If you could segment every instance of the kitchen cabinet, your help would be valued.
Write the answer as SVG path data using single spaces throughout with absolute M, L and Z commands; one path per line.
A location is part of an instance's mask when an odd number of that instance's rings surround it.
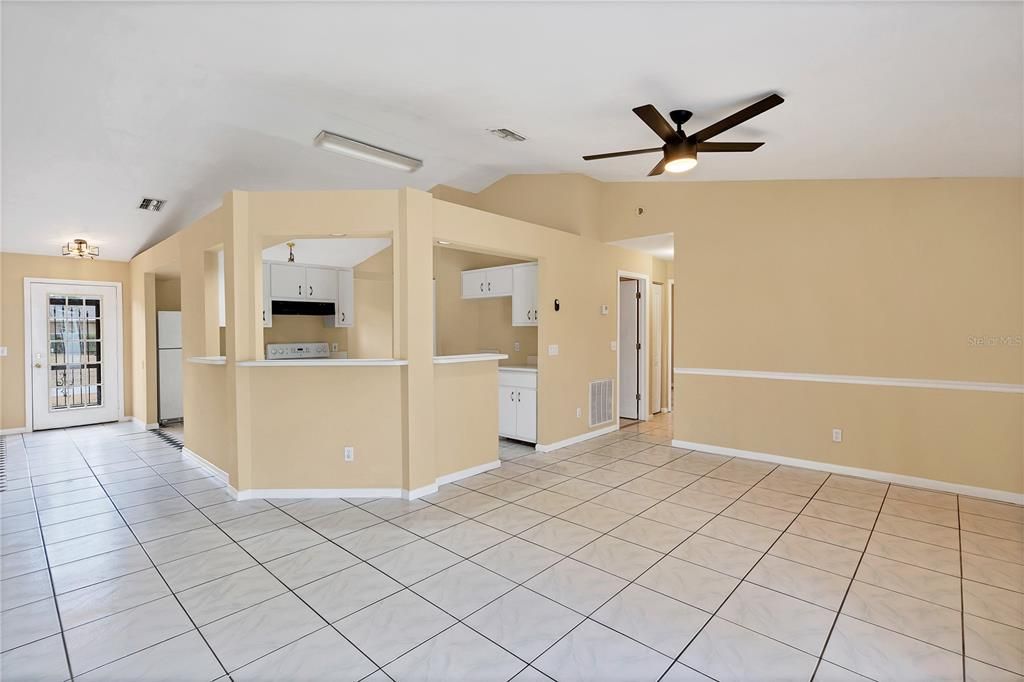
M 466 271 L 462 272 L 462 298 L 491 298 L 508 296 L 512 295 L 513 283 L 512 265 Z
M 314 267 L 305 267 L 306 299 L 316 301 L 336 301 L 338 293 L 338 271 L 332 268 Z
M 499 368 L 498 408 L 499 412 L 499 435 L 506 437 L 533 443 L 537 442 L 537 375 L 535 371 L 523 371 L 509 370 L 503 371 Z
M 270 287 L 272 300 L 306 300 L 306 268 L 301 265 L 270 263 Z
M 271 285 L 271 263 L 262 263 L 262 311 L 263 325 L 265 328 L 272 327 L 272 308 Z
M 354 277 L 352 269 L 337 269 L 336 274 L 337 280 L 336 284 L 335 315 L 324 317 L 324 325 L 331 327 L 352 327 L 354 322 Z
M 526 264 L 514 266 L 512 270 L 512 326 L 537 326 L 539 312 L 537 302 L 537 264 Z

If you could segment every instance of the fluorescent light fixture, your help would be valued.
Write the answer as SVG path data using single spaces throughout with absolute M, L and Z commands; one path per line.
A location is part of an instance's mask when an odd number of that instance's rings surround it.
M 417 159 L 323 130 L 314 138 L 314 146 L 387 167 L 405 171 L 412 172 L 422 167 L 423 162 Z

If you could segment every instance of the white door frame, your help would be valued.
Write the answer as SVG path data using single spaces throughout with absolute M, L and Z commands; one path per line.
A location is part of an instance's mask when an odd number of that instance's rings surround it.
M 664 367 L 665 373 L 665 377 L 668 382 L 668 411 L 673 412 L 674 388 L 674 370 L 672 366 L 674 362 L 673 331 L 674 331 L 674 279 L 671 278 L 667 280 L 668 319 L 668 361 Z
M 640 372 L 638 379 L 639 392 L 641 396 L 638 416 L 641 421 L 649 421 L 648 404 L 649 400 L 648 391 L 649 351 L 648 342 L 649 330 L 647 329 L 648 323 L 649 292 L 650 276 L 645 274 L 619 270 L 615 280 L 614 299 L 616 303 L 616 322 L 615 326 L 616 342 L 616 394 L 618 394 L 620 375 L 621 344 L 619 340 L 620 309 L 618 304 L 619 298 L 619 283 L 622 278 L 639 280 L 642 284 L 641 290 L 640 323 L 641 365 Z M 620 416 L 620 403 L 616 399 L 615 420 L 615 426 L 618 427 Z
M 85 280 L 24 277 L 24 368 L 25 394 L 25 432 L 34 432 L 33 415 L 32 376 L 32 329 L 31 284 L 45 284 L 91 286 L 108 286 L 115 288 L 115 304 L 118 312 L 117 333 L 114 343 L 116 362 L 116 375 L 118 379 L 117 412 L 118 421 L 125 421 L 124 400 L 124 317 L 122 286 L 121 282 Z
M 656 344 L 658 351 L 657 356 L 652 364 L 660 364 L 662 371 L 651 374 L 657 378 L 657 392 L 651 391 L 654 396 L 652 403 L 652 408 L 657 405 L 657 413 L 667 412 L 667 404 L 660 399 L 665 385 L 665 368 L 660 356 L 664 354 L 664 345 L 662 338 L 664 331 L 665 284 L 653 281 L 650 286 L 651 312 L 651 328 L 657 323 L 658 328 L 649 340 L 653 348 Z M 654 307 L 654 291 L 659 291 L 658 299 L 659 307 Z M 652 385 L 652 389 L 656 387 Z

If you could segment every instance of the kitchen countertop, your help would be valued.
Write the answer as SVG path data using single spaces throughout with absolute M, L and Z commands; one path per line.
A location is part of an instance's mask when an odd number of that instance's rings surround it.
M 537 367 L 533 365 L 499 365 L 499 371 L 537 373 Z
M 329 367 L 344 366 L 403 366 L 408 364 L 408 360 L 383 358 L 379 359 L 328 359 L 297 359 L 275 360 L 255 360 L 238 362 L 236 366 L 251 367 L 315 367 L 324 366 Z
M 193 356 L 188 358 L 187 357 L 187 362 L 194 364 L 225 365 L 226 363 L 226 356 Z
M 490 361 L 500 361 L 508 358 L 508 355 L 497 353 L 478 353 L 474 354 L 449 355 L 445 356 L 434 356 L 433 360 L 434 364 L 449 364 Z

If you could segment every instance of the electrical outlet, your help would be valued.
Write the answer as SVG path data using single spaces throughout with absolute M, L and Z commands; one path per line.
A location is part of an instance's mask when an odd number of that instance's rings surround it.
M 514 350 L 515 352 L 519 352 L 521 348 L 520 343 L 519 341 L 515 341 L 514 344 Z
M 8 354 L 8 348 L 5 346 L 0 346 L 0 357 L 6 357 Z
M 581 407 L 577 407 L 576 410 L 576 417 L 578 418 L 582 418 L 582 409 Z
M 339 348 L 338 343 L 332 343 L 331 346 L 331 351 L 334 352 L 338 352 Z
M 354 448 L 350 446 L 346 446 L 344 449 L 344 461 L 349 462 L 354 461 Z
M 836 443 L 842 443 L 843 434 L 842 429 L 832 429 L 832 441 Z
M 552 344 L 548 346 L 548 356 L 555 356 L 559 355 L 559 346 L 556 344 Z

